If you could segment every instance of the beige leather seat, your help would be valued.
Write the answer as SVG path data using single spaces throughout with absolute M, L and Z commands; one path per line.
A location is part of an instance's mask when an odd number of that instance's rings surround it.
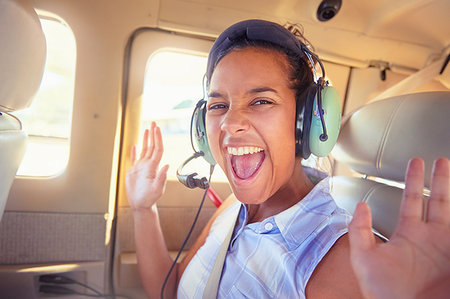
M 46 51 L 46 44 L 45 39 L 38 16 L 28 0 L 6 0 L 0 2 L 0 43 L 1 47 L 0 58 L 0 221 L 2 216 L 10 188 L 25 151 L 26 139 L 26 134 L 22 128 L 20 120 L 8 113 L 28 107 L 40 85 L 45 63 Z
M 333 178 L 332 194 L 339 205 L 353 213 L 357 203 L 363 201 L 368 203 L 372 211 L 374 228 L 387 237 L 391 236 L 396 225 L 403 190 L 401 186 L 390 186 L 389 181 L 404 183 L 404 176 L 408 161 L 414 157 L 422 157 L 425 162 L 425 169 L 426 175 L 425 186 L 430 187 L 430 176 L 434 159 L 441 157 L 450 158 L 450 92 L 425 92 L 394 97 L 370 103 L 360 108 L 343 121 L 338 143 L 333 153 L 335 158 L 366 178 L 347 177 L 339 176 Z M 389 180 L 383 182 L 379 179 Z

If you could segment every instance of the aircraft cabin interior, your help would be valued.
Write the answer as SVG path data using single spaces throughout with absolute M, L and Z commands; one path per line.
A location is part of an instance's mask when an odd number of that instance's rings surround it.
M 0 298 L 146 298 L 138 272 L 132 210 L 127 199 L 125 177 L 132 164 L 130 156 L 134 144 L 139 150 L 144 131 L 154 120 L 162 130 L 164 149 L 161 165 L 169 164 L 165 193 L 157 202 L 161 226 L 167 247 L 173 258 L 177 255 L 197 213 L 204 190 L 187 188 L 177 180 L 176 170 L 193 153 L 190 138 L 192 113 L 198 100 L 204 97 L 203 79 L 206 69 L 208 53 L 219 34 L 232 24 L 245 19 L 265 19 L 281 24 L 298 24 L 326 69 L 326 79 L 338 92 L 342 114 L 340 135 L 331 154 L 324 158 L 311 157 L 303 162 L 318 165 L 333 178 L 333 196 L 338 205 L 353 213 L 357 202 L 366 201 L 372 209 L 375 230 L 387 238 L 391 236 L 397 222 L 407 162 L 413 157 L 422 157 L 425 162 L 425 193 L 429 190 L 432 162 L 439 157 L 450 157 L 450 0 L 283 0 L 279 1 L 161 0 L 0 0 L 0 160 Z M 183 250 L 188 250 L 222 201 L 233 196 L 225 174 L 217 166 L 211 179 L 211 186 L 191 236 Z M 209 165 L 201 159 L 197 159 L 184 169 L 208 177 Z M 53 275 L 68 280 L 66 284 L 57 283 Z

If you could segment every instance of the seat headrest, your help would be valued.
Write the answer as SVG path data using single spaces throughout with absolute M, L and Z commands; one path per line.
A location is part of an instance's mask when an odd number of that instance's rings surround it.
M 46 52 L 46 43 L 44 34 L 37 14 L 28 0 L 7 0 L 5 1 L 0 1 L 0 44 L 2 49 L 0 57 L 0 111 L 13 111 L 23 109 L 29 106 L 35 94 L 39 88 L 45 64 Z
M 422 157 L 425 162 L 425 186 L 430 187 L 430 177 L 433 161 L 439 157 L 450 157 L 450 92 L 425 92 L 394 97 L 370 103 L 360 108 L 349 116 L 344 118 L 337 144 L 332 155 L 339 161 L 344 163 L 353 170 L 363 174 L 398 181 L 404 181 L 404 176 L 408 160 L 414 157 Z

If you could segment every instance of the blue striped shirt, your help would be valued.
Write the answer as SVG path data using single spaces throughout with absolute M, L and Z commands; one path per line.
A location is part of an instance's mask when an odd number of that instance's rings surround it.
M 337 240 L 348 231 L 348 224 L 351 219 L 350 214 L 336 205 L 329 192 L 329 178 L 318 183 L 310 193 L 298 203 L 276 215 L 268 218 L 261 222 L 248 224 L 248 215 L 245 205 L 237 202 L 217 217 L 204 244 L 198 251 L 184 272 L 178 288 L 178 298 L 201 298 L 210 273 L 213 267 L 215 259 L 228 231 L 235 221 L 235 214 L 239 213 L 238 220 L 228 249 L 218 290 L 218 298 L 305 298 L 305 289 L 308 281 L 317 265 Z

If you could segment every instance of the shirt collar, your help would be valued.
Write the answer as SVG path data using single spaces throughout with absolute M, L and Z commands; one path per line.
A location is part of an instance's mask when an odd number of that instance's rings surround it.
M 237 238 L 244 228 L 247 227 L 260 234 L 267 233 L 279 233 L 281 234 L 290 250 L 294 249 L 304 242 L 323 222 L 327 220 L 330 214 L 337 208 L 335 204 L 329 204 L 334 202 L 329 192 L 330 188 L 330 182 L 329 178 L 325 178 L 315 185 L 311 192 L 295 205 L 283 211 L 260 222 L 248 224 L 248 214 L 245 205 L 241 203 L 241 208 L 239 214 L 237 224 L 234 231 L 233 240 Z

